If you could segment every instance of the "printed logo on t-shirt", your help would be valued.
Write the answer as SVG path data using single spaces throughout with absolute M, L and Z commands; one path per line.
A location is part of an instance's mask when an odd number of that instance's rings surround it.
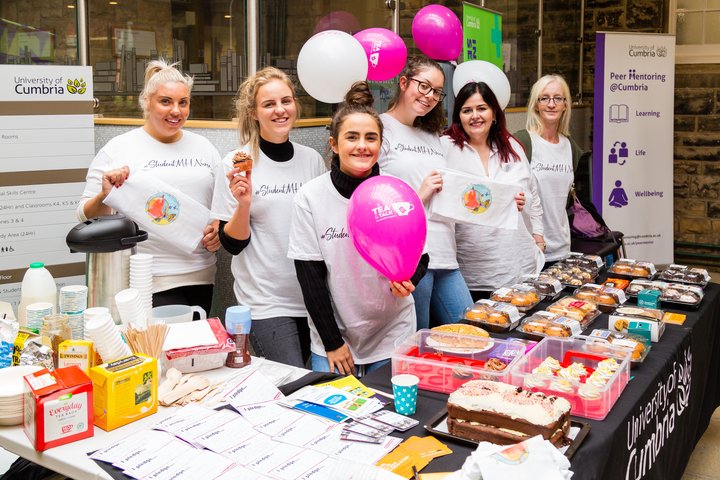
M 408 145 L 401 143 L 395 145 L 394 149 L 399 152 L 410 152 L 419 154 L 428 155 L 443 156 L 443 153 L 433 148 L 426 145 L 419 144 L 413 145 Z
M 209 162 L 199 158 L 178 158 L 180 159 L 165 160 L 167 159 L 159 160 L 152 159 L 146 164 L 146 168 L 174 167 L 193 168 L 201 167 L 212 168 Z
M 492 194 L 488 187 L 482 184 L 470 184 L 463 192 L 462 197 L 463 205 L 474 214 L 480 214 L 486 211 L 492 205 Z
M 573 169 L 571 164 L 546 164 L 542 162 L 533 161 L 531 165 L 533 172 L 541 172 L 566 173 L 573 174 Z
M 266 184 L 261 185 L 254 193 L 257 196 L 263 197 L 268 195 L 285 194 L 291 194 L 293 195 L 297 193 L 304 183 L 301 182 L 295 182 L 291 183 L 270 185 Z
M 339 228 L 331 226 L 332 227 L 328 227 L 323 235 L 319 239 L 329 241 L 342 239 L 349 238 L 349 234 L 344 227 Z
M 176 220 L 179 214 L 180 205 L 178 201 L 174 196 L 164 192 L 160 192 L 151 196 L 146 203 L 145 210 L 154 225 L 167 225 Z

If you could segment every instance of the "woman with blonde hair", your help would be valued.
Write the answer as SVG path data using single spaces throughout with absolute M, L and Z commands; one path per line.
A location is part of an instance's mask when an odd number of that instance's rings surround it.
M 92 217 L 113 213 L 111 208 L 103 203 L 113 188 L 121 186 L 134 171 L 142 170 L 157 179 L 158 185 L 167 184 L 187 195 L 205 207 L 210 208 L 217 175 L 222 175 L 220 156 L 216 149 L 206 138 L 182 129 L 190 113 L 190 98 L 193 79 L 181 73 L 174 64 L 170 65 L 162 59 L 149 62 L 146 69 L 144 87 L 139 97 L 139 103 L 145 119 L 144 125 L 111 139 L 97 154 L 89 168 L 84 191 L 77 209 L 77 216 L 80 222 Z M 201 244 L 191 254 L 170 247 L 150 229 L 148 240 L 137 245 L 138 252 L 153 254 L 153 306 L 173 304 L 198 305 L 210 311 L 216 267 L 215 251 L 220 247 L 216 222 L 212 222 L 204 228 Z M 138 199 L 138 204 L 131 209 L 143 212 L 145 199 Z
M 302 367 L 309 356 L 309 333 L 305 306 L 292 261 L 286 258 L 293 200 L 301 186 L 327 170 L 319 153 L 310 148 L 291 141 L 289 135 L 298 115 L 298 106 L 293 85 L 288 76 L 277 68 L 267 67 L 245 80 L 239 88 L 235 103 L 241 147 L 229 153 L 223 160 L 225 175 L 218 178 L 211 216 L 220 220 L 220 240 L 224 248 L 234 256 L 231 267 L 234 278 L 234 292 L 238 302 L 250 308 L 252 317 L 251 342 L 256 354 L 278 362 Z M 249 155 L 252 159 L 251 170 L 244 171 L 234 166 L 233 159 Z
M 552 75 L 542 76 L 532 87 L 527 108 L 526 129 L 516 132 L 515 136 L 524 147 L 537 183 L 544 213 L 543 222 L 545 241 L 545 257 L 547 262 L 554 262 L 567 256 L 570 252 L 570 228 L 566 211 L 568 196 L 573 186 L 576 172 L 583 152 L 570 135 L 569 129 L 571 113 L 571 97 L 568 85 L 561 75 Z

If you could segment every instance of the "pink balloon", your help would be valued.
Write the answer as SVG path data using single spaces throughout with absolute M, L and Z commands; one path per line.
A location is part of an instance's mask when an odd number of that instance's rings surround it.
M 340 10 L 331 12 L 326 15 L 319 20 L 316 25 L 313 34 L 328 30 L 339 30 L 351 34 L 360 30 L 360 25 L 356 17 L 350 12 Z
M 355 248 L 366 262 L 393 282 L 409 280 L 415 271 L 424 248 L 427 228 L 425 213 L 422 203 L 417 194 L 408 184 L 396 177 L 380 175 L 366 180 L 357 188 L 351 197 L 348 209 L 348 226 Z
M 382 28 L 368 28 L 357 33 L 353 36 L 360 42 L 364 49 L 368 60 L 368 80 L 377 81 L 387 80 L 393 78 L 401 72 L 405 64 L 407 57 L 407 48 L 401 37 L 389 30 Z
M 453 11 L 442 5 L 431 4 L 419 10 L 412 21 L 412 36 L 419 50 L 432 59 L 444 61 L 456 60 L 461 52 L 463 43 L 462 26 L 460 21 Z

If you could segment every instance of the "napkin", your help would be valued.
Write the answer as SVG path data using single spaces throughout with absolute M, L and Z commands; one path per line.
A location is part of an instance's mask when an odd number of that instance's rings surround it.
M 108 206 L 132 219 L 152 236 L 161 238 L 165 244 L 186 253 L 193 253 L 201 242 L 204 229 L 210 221 L 210 210 L 186 194 L 149 174 L 145 169 L 133 170 L 121 187 L 113 189 L 103 202 Z
M 510 478 L 531 478 L 535 480 L 568 480 L 573 476 L 569 460 L 551 443 L 538 435 L 527 440 L 511 446 L 499 446 L 484 441 L 479 444 L 477 450 L 468 457 L 460 470 L 451 474 L 446 480 L 506 480 Z
M 466 223 L 514 230 L 518 229 L 518 219 L 519 213 L 514 198 L 521 190 L 520 186 L 493 181 L 486 178 L 451 169 L 439 169 L 443 180 L 443 188 L 432 197 L 428 209 L 429 218 L 434 220 Z

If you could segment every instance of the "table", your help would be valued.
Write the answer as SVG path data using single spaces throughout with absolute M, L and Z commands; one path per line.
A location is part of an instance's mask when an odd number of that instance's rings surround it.
M 720 285 L 709 284 L 703 302 L 697 311 L 666 309 L 687 314 L 687 320 L 683 326 L 669 324 L 660 342 L 653 344 L 651 351 L 644 363 L 631 371 L 632 378 L 616 404 L 603 421 L 575 418 L 591 425 L 590 433 L 572 458 L 573 479 L 660 479 L 677 480 L 681 477 L 694 447 L 706 429 L 713 412 L 720 402 Z M 420 425 L 408 431 L 405 435 L 427 435 L 422 425 L 446 405 L 447 395 L 420 390 L 418 409 L 414 417 L 421 421 Z M 457 471 L 473 448 L 451 440 L 443 440 L 454 451 L 453 455 L 435 459 L 423 472 Z M 390 365 L 364 376 L 363 382 L 370 387 L 386 390 L 390 389 Z M 608 316 L 603 314 L 589 326 L 589 330 L 606 327 Z
M 634 376 L 604 421 L 580 420 L 592 425 L 589 434 L 572 459 L 573 479 L 637 479 L 642 478 L 675 480 L 680 478 L 695 445 L 707 427 L 713 412 L 720 403 L 720 328 L 717 322 L 720 317 L 720 285 L 712 284 L 707 287 L 705 298 L 698 311 L 681 311 L 689 316 L 683 326 L 669 325 L 660 342 L 654 344 L 645 362 L 630 373 Z M 110 432 L 95 429 L 95 437 L 37 453 L 27 439 L 21 427 L 0 427 L 0 446 L 18 455 L 75 479 L 110 479 L 108 475 L 85 454 L 118 441 L 135 431 L 147 428 L 160 418 L 159 413 Z M 427 435 L 422 424 L 446 405 L 447 395 L 433 392 L 421 391 L 415 418 L 421 420 L 421 425 L 406 432 L 402 436 Z M 455 453 L 434 460 L 423 472 L 456 471 L 473 448 L 457 442 L 445 441 Z M 364 376 L 362 382 L 383 391 L 390 391 L 390 365 Z M 601 315 L 589 328 L 604 328 L 607 324 L 607 315 Z M 211 376 L 227 375 L 226 369 L 207 372 Z M 294 378 L 300 378 L 306 372 L 298 368 Z
M 86 455 L 87 453 L 108 446 L 125 438 L 134 432 L 149 428 L 160 419 L 176 408 L 172 407 L 159 407 L 159 412 L 127 425 L 108 432 L 95 427 L 93 437 L 57 447 L 38 453 L 30 443 L 21 426 L 0 427 L 0 446 L 19 456 L 76 480 L 92 480 L 97 479 L 112 480 L 111 476 Z M 222 366 L 222 368 L 201 373 L 212 381 L 227 377 L 239 371 Z M 302 377 L 307 374 L 307 370 L 280 364 L 283 369 L 292 370 L 290 377 L 285 381 L 292 381 Z M 260 358 L 253 357 L 253 364 L 262 371 L 265 368 L 278 368 L 279 364 Z

